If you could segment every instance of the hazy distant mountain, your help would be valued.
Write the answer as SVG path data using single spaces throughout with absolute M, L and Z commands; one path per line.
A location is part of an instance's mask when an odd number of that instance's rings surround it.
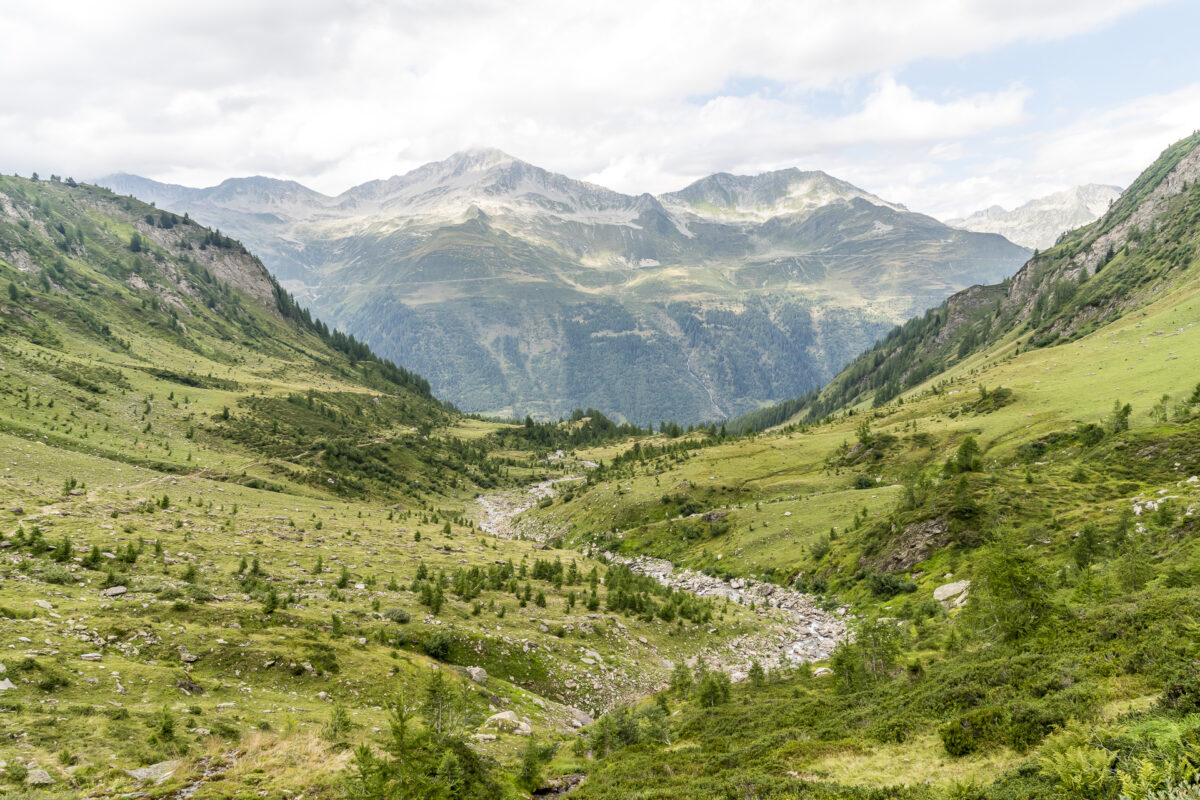
M 906 211 L 903 206 L 889 203 L 850 184 L 818 171 L 802 171 L 793 168 L 752 176 L 739 176 L 726 173 L 718 173 L 699 180 L 680 191 L 663 195 L 660 199 L 667 207 L 704 217 L 723 220 L 747 220 L 760 221 L 781 215 L 810 213 L 823 206 L 859 198 L 877 206 Z
M 324 318 L 368 341 L 379 353 L 428 377 L 438 395 L 469 411 L 554 417 L 588 406 L 635 421 L 719 419 L 819 386 L 888 328 L 968 285 L 1001 279 L 1017 269 L 1029 252 L 996 235 L 956 230 L 820 172 L 785 170 L 752 177 L 717 174 L 663 197 L 626 195 L 536 167 L 496 150 L 470 150 L 392 178 L 365 183 L 331 198 L 289 181 L 260 178 L 233 179 L 207 189 L 191 189 L 120 174 L 98 182 L 194 218 L 245 241 L 289 288 Z
M 1100 217 L 1121 194 L 1121 187 L 1096 184 L 1079 186 L 1030 201 L 1011 211 L 995 206 L 974 213 L 964 219 L 947 220 L 947 224 L 953 227 L 979 232 L 997 233 L 1020 245 L 1040 249 L 1052 246 L 1063 233 L 1089 223 Z

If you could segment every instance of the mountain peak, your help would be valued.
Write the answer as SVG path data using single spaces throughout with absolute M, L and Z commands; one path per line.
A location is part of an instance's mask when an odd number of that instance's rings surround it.
M 959 228 L 979 232 L 1002 234 L 1014 242 L 1029 247 L 1044 249 L 1052 245 L 1062 233 L 1089 223 L 1100 217 L 1121 194 L 1121 187 L 1098 184 L 1087 184 L 1070 188 L 1031 200 L 1010 211 L 996 204 L 976 212 L 965 218 L 948 220 L 947 224 Z
M 863 199 L 873 204 L 898 210 L 904 210 L 902 206 L 885 201 L 849 183 L 818 170 L 806 171 L 793 167 L 754 175 L 740 175 L 723 172 L 711 175 L 694 182 L 682 190 L 664 195 L 660 198 L 666 206 L 705 217 L 729 220 L 760 221 L 771 217 L 794 214 L 807 214 L 823 206 Z
M 498 166 L 504 166 L 515 163 L 525 163 L 497 148 L 481 147 L 475 147 L 456 152 L 440 163 L 468 168 L 487 169 Z

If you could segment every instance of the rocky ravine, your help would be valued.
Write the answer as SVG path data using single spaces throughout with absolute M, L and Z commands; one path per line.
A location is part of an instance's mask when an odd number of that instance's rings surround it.
M 665 586 L 710 598 L 725 599 L 746 606 L 752 605 L 765 622 L 762 633 L 712 643 L 703 653 L 710 666 L 718 666 L 728 672 L 735 681 L 744 678 L 753 659 L 768 669 L 828 659 L 839 641 L 848 634 L 845 608 L 830 612 L 816 606 L 814 597 L 774 584 L 739 578 L 727 581 L 687 569 L 678 569 L 669 561 L 644 556 L 626 557 L 604 551 L 584 553 L 627 566 L 634 572 L 652 577 Z M 521 537 L 541 538 L 538 533 L 518 519 L 519 515 L 536 505 L 538 501 L 555 493 L 557 484 L 583 479 L 578 477 L 565 477 L 537 483 L 523 490 L 481 496 L 478 500 L 483 516 L 480 526 L 486 533 L 507 538 Z

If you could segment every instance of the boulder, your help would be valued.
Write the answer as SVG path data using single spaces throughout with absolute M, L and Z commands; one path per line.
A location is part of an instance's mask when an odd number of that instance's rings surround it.
M 971 582 L 967 580 L 961 580 L 939 586 L 933 591 L 933 598 L 948 608 L 960 607 L 966 602 Z
M 481 684 L 485 684 L 488 678 L 485 668 L 474 666 L 466 667 L 467 676 L 474 682 Z
M 813 675 L 815 677 L 822 677 L 830 675 L 833 673 L 832 669 L 825 667 L 821 667 L 814 670 Z
M 159 783 L 165 781 L 182 762 L 178 760 L 169 760 L 136 769 L 126 770 L 127 774 L 139 782 L 153 781 Z
M 585 711 L 574 707 L 568 706 L 566 709 L 575 722 L 579 723 L 579 726 L 584 726 L 592 724 L 594 720 L 593 716 Z
M 99 653 L 85 653 L 80 656 L 82 660 L 94 662 L 102 661 L 102 655 Z
M 510 710 L 507 710 L 493 715 L 485 720 L 483 727 L 492 728 L 499 730 L 509 731 L 514 730 L 520 725 L 520 721 L 516 713 Z
M 0 681 L 0 692 L 10 690 L 15 690 L 17 687 L 12 683 L 10 679 L 4 679 Z
M 40 769 L 29 769 L 25 779 L 26 784 L 30 786 L 44 786 L 54 784 L 55 780 L 51 777 L 47 771 Z
M 103 596 L 113 598 L 122 596 L 128 592 L 127 587 L 121 585 L 105 588 L 101 593 Z

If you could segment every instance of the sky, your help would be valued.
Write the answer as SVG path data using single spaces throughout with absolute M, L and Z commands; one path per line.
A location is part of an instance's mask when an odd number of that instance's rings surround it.
M 715 171 L 748 174 L 789 167 L 824 170 L 891 201 L 945 219 L 996 204 L 1006 207 L 1084 182 L 1126 185 L 1168 145 L 1200 127 L 1200 3 L 1193 0 L 622 0 L 407 0 L 403 2 L 207 0 L 203 3 L 43 0 L 0 7 L 0 172 L 93 179 L 119 170 L 195 187 L 253 174 L 296 180 L 329 195 L 474 147 L 494 147 L 545 168 L 631 194 L 671 192 Z

